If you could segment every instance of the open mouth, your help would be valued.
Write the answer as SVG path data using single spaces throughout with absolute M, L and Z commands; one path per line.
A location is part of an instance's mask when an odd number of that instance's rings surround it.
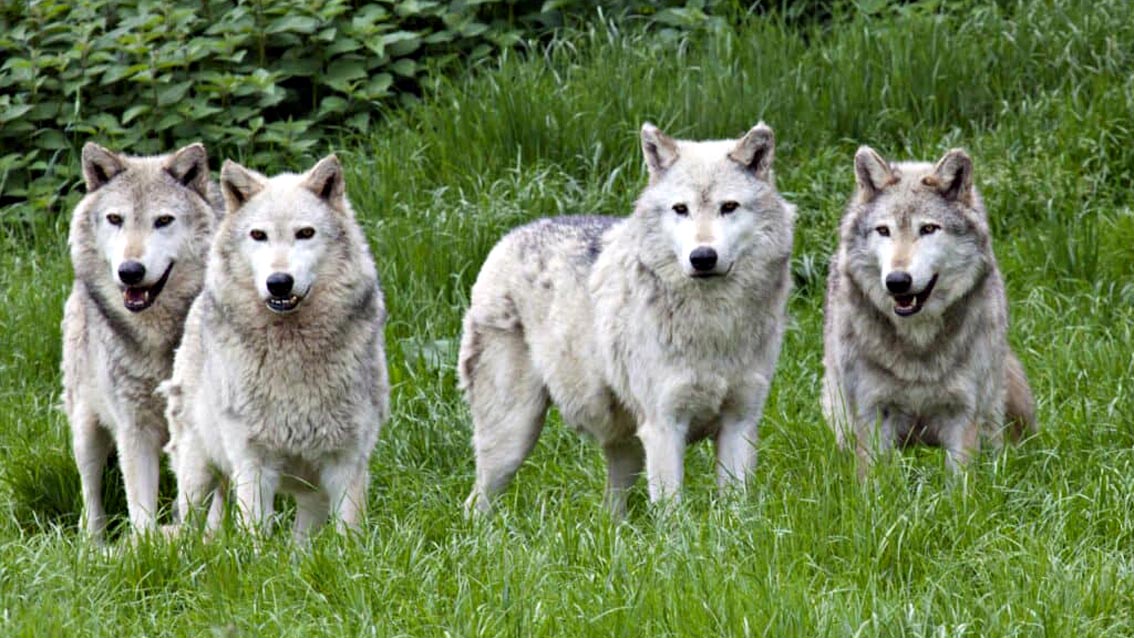
M 156 300 L 162 291 L 169 277 L 175 262 L 171 262 L 159 280 L 151 286 L 146 287 L 138 286 L 128 286 L 123 291 L 124 306 L 131 312 L 140 312 L 150 307 Z
M 912 316 L 920 311 L 934 289 L 937 279 L 936 273 L 931 280 L 921 292 L 914 294 L 892 295 L 895 302 L 894 309 L 895 314 L 904 317 Z
M 269 297 L 265 302 L 268 308 L 274 312 L 282 314 L 290 313 L 296 309 L 303 298 L 294 294 L 286 297 Z

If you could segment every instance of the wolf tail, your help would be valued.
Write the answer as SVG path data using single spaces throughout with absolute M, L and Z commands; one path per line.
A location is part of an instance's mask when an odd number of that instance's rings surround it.
M 1006 366 L 1006 395 L 1005 418 L 1011 440 L 1015 442 L 1038 431 L 1038 425 L 1035 416 L 1035 401 L 1023 368 L 1019 360 L 1013 352 L 1009 351 Z

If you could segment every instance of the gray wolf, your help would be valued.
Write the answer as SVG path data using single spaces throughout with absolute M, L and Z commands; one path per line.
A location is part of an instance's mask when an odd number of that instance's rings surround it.
M 625 493 L 645 467 L 651 501 L 677 501 L 683 480 L 683 455 L 687 444 L 709 437 L 715 442 L 719 485 L 742 485 L 755 464 L 758 425 L 780 349 L 786 318 L 794 210 L 775 190 L 772 168 L 775 136 L 762 122 L 738 140 L 693 142 L 672 139 L 647 122 L 640 135 L 650 180 L 629 218 L 567 217 L 540 220 L 512 231 L 491 250 L 472 289 L 459 352 L 459 378 L 473 417 L 476 479 L 465 509 L 488 512 L 492 498 L 506 487 L 539 436 L 549 404 L 554 402 L 566 422 L 594 436 L 602 447 L 608 468 L 606 504 L 617 517 L 625 512 Z
M 973 180 L 973 162 L 963 150 L 950 150 L 936 163 L 889 163 L 871 148 L 861 147 L 855 155 L 856 191 L 842 218 L 839 247 L 830 268 L 825 314 L 823 410 L 842 447 L 856 446 L 860 477 L 878 454 L 897 446 L 916 443 L 943 446 L 949 469 L 956 471 L 970 461 L 980 448 L 983 437 L 993 446 L 1001 446 L 1005 428 L 1012 439 L 1035 429 L 1034 402 L 1023 369 L 1007 342 L 1008 312 L 1003 283 L 992 248 L 986 212 Z
M 270 529 L 274 496 L 279 489 L 294 494 L 298 504 L 294 532 L 299 540 L 332 515 L 337 528 L 357 527 L 365 510 L 369 459 L 388 411 L 388 380 L 384 350 L 385 307 L 374 262 L 345 191 L 342 164 L 331 154 L 304 174 L 285 173 L 269 178 L 227 160 L 220 176 L 227 211 L 211 247 L 205 289 L 191 308 L 171 379 L 161 388 L 167 394 L 171 439 L 167 447 L 178 484 L 178 512 L 183 523 L 212 496 L 207 526 L 219 525 L 229 483 L 233 484 L 242 522 L 255 532 Z
M 169 374 L 188 308 L 202 287 L 209 241 L 220 212 L 219 194 L 210 183 L 206 149 L 200 144 L 189 145 L 171 154 L 154 157 L 128 157 L 88 142 L 81 153 L 87 193 L 72 213 L 69 242 L 75 278 L 65 309 L 63 323 L 63 404 L 72 432 L 74 454 L 82 483 L 85 529 L 94 539 L 102 539 L 106 521 L 102 498 L 102 474 L 112 447 L 116 448 L 125 484 L 130 521 L 135 531 L 150 530 L 155 526 L 161 449 L 168 436 L 163 402 L 153 391 Z

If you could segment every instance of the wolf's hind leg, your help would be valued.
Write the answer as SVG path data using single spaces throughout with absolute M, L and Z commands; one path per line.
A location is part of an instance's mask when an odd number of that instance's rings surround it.
M 1038 429 L 1035 412 L 1035 401 L 1024 370 L 1019 360 L 1013 352 L 1009 351 L 1009 355 L 1006 364 L 1006 403 L 1004 411 L 1004 419 L 1011 441 L 1017 441 L 1030 434 L 1034 434 Z
M 539 374 L 531 360 L 529 351 L 520 332 L 483 327 L 472 324 L 467 329 L 478 331 L 461 350 L 474 349 L 475 353 L 462 352 L 462 359 L 468 362 L 466 390 L 474 427 L 473 445 L 476 458 L 476 483 L 465 504 L 466 512 L 486 513 L 491 510 L 491 499 L 507 487 L 521 464 L 530 453 L 541 432 L 549 402 L 548 393 Z
M 96 416 L 81 405 L 76 407 L 70 417 L 72 429 L 73 452 L 81 480 L 85 531 L 94 540 L 101 541 L 105 530 L 106 518 L 102 498 L 103 474 L 113 442 L 109 432 L 100 425 Z

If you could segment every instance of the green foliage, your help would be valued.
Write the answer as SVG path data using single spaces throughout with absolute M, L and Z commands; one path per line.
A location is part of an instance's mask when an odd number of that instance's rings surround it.
M 85 140 L 92 139 L 135 153 L 159 152 L 190 141 L 203 140 L 213 149 L 258 165 L 284 165 L 312 157 L 320 141 L 345 133 L 366 133 L 384 111 L 416 101 L 422 74 L 450 67 L 456 60 L 465 65 L 520 42 L 523 35 L 542 32 L 598 10 L 583 0 L 536 2 L 509 0 L 316 0 L 302 4 L 265 0 L 46 0 L 5 4 L 0 11 L 0 203 L 27 202 L 22 211 L 8 211 L 5 222 L 56 204 L 78 181 L 70 159 Z M 686 7 L 649 2 L 618 2 L 617 12 L 646 11 L 664 23 L 687 28 L 708 20 L 701 1 Z
M 375 116 L 395 99 L 411 100 L 423 69 L 456 59 L 475 59 L 516 42 L 520 34 L 504 20 L 492 19 L 492 7 L 503 2 L 353 2 L 349 0 L 318 0 L 308 3 L 250 1 L 51 0 L 9 4 L 0 14 L 0 178 L 4 200 L 25 199 L 37 207 L 49 205 L 67 182 L 51 170 L 88 138 L 137 153 L 162 151 L 173 145 L 200 139 L 261 164 L 268 158 L 287 160 L 305 156 L 321 137 L 338 128 L 365 133 Z

